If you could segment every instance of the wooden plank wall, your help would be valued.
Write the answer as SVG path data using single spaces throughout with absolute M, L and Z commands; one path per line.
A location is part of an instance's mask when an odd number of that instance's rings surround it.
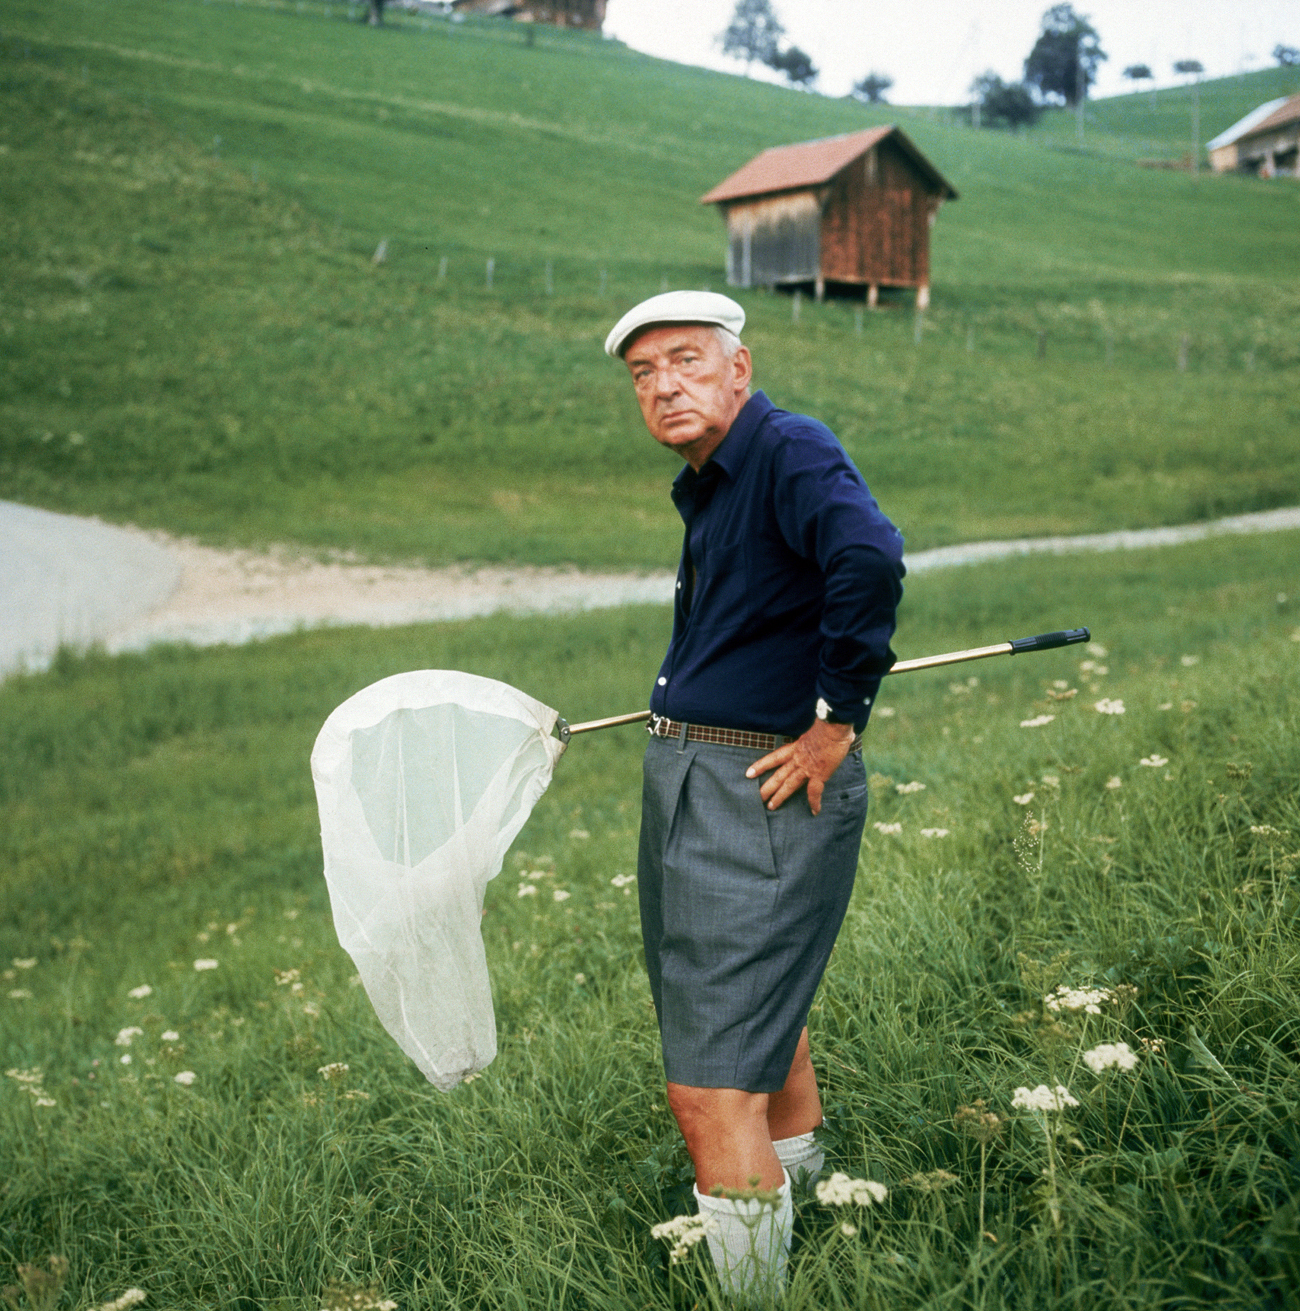
M 728 245 L 728 283 L 734 286 L 774 285 L 780 283 L 814 281 L 818 276 L 822 215 L 820 194 L 812 190 L 737 202 L 727 207 Z
M 940 198 L 932 194 L 905 154 L 889 141 L 883 141 L 833 179 L 824 210 L 821 235 L 822 273 L 826 281 L 915 288 L 929 283 L 929 229 Z

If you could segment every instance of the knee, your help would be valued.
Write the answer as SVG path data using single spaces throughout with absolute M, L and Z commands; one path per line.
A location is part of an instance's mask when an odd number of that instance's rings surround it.
M 767 1094 L 746 1092 L 734 1089 L 699 1088 L 669 1083 L 667 1089 L 668 1103 L 690 1150 L 698 1140 L 714 1142 L 743 1131 L 751 1123 L 765 1123 L 769 1098 Z

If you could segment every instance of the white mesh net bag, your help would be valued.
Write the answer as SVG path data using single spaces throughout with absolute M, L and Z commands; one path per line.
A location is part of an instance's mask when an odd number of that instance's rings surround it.
M 408 672 L 386 678 L 353 695 L 330 715 L 315 742 L 311 762 L 321 822 L 325 871 L 338 939 L 354 962 L 381 1023 L 433 1084 L 445 1092 L 495 1058 L 496 1032 L 481 926 L 485 885 L 498 873 L 509 846 L 547 786 L 564 746 L 550 735 L 558 713 L 506 684 L 459 671 Z

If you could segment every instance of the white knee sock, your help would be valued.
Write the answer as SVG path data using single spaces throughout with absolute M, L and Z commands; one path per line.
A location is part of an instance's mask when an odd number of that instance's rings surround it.
M 773 1147 L 781 1164 L 786 1171 L 795 1189 L 801 1192 L 810 1192 L 816 1182 L 824 1164 L 824 1153 L 815 1140 L 812 1132 L 775 1141 Z
M 755 1201 L 742 1201 L 706 1196 L 695 1190 L 699 1213 L 713 1221 L 714 1226 L 706 1236 L 723 1292 L 743 1304 L 763 1304 L 779 1295 L 784 1286 L 793 1229 L 790 1177 L 787 1173 L 780 1189 L 776 1207 Z

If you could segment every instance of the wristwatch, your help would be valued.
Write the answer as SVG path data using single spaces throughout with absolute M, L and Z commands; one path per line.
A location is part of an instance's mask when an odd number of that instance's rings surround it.
M 832 708 L 824 698 L 820 697 L 816 700 L 815 711 L 817 719 L 833 724 L 843 724 L 849 722 L 842 720 L 832 713 Z

